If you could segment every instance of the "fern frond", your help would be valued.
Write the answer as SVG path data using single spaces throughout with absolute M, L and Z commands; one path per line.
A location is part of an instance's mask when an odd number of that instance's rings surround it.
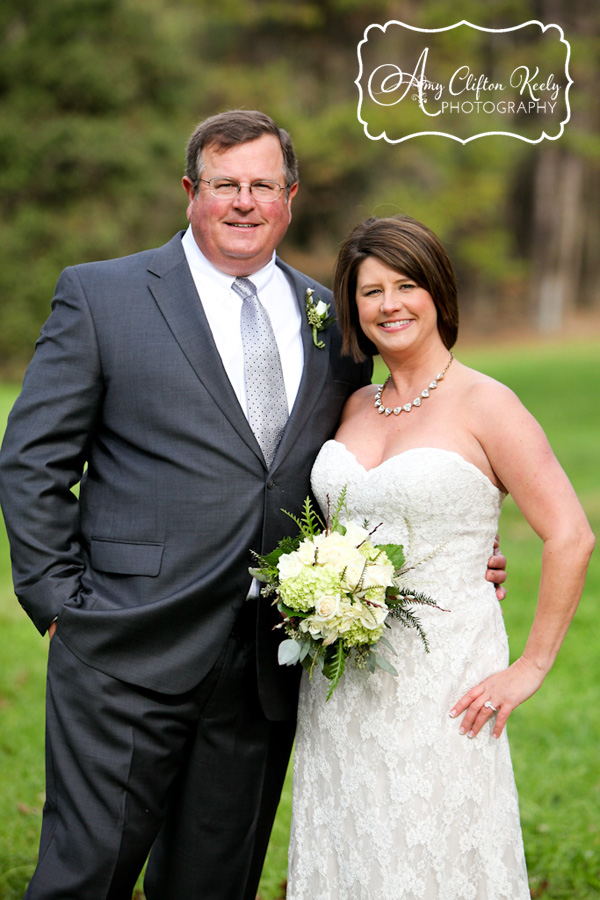
M 282 510 L 296 525 L 301 533 L 303 533 L 303 523 L 301 519 L 296 515 L 286 510 Z
M 300 517 L 286 510 L 282 510 L 286 515 L 292 519 L 298 528 L 302 538 L 312 537 L 325 528 L 324 524 L 314 509 L 310 497 L 307 496 L 303 502 L 302 516 Z
M 345 669 L 346 655 L 341 641 L 338 641 L 333 648 L 333 652 L 325 664 L 323 672 L 331 684 L 326 699 L 329 700 L 334 690 L 341 678 Z
M 416 630 L 420 637 L 428 654 L 429 650 L 429 644 L 425 633 L 418 619 L 413 612 L 410 607 L 396 606 L 391 609 L 389 614 L 400 622 L 406 628 L 412 628 Z
M 340 524 L 340 514 L 346 510 L 347 485 L 344 485 L 341 491 L 328 523 L 330 530 L 335 530 Z
M 409 605 L 414 603 L 422 605 L 426 605 L 446 612 L 450 611 L 441 607 L 431 598 L 429 596 L 417 591 L 402 587 L 402 588 L 391 589 L 394 594 L 396 594 L 400 605 Z M 388 600 L 388 605 L 393 601 Z
M 306 525 L 310 530 L 310 535 L 313 536 L 324 529 L 325 525 L 318 514 L 313 507 L 311 499 L 307 496 L 305 499 L 303 508 L 304 512 L 303 518 Z

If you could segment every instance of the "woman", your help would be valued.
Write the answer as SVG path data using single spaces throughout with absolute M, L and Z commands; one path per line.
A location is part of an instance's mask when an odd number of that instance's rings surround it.
M 350 667 L 327 703 L 327 682 L 318 676 L 302 684 L 296 750 L 288 899 L 298 900 L 525 900 L 529 895 L 515 787 L 505 727 L 510 712 L 539 689 L 554 660 L 579 601 L 594 540 L 584 514 L 540 427 L 509 388 L 461 364 L 451 353 L 457 334 L 458 317 L 454 271 L 444 249 L 432 231 L 409 217 L 366 220 L 344 241 L 336 268 L 334 288 L 344 350 L 358 360 L 375 349 L 391 371 L 383 387 L 367 386 L 349 398 L 335 439 L 324 444 L 313 470 L 313 489 L 323 509 L 346 485 L 349 515 L 378 524 L 377 541 L 403 543 L 410 571 L 407 584 L 430 595 L 445 611 L 419 606 L 419 616 L 431 648 L 427 655 L 418 636 L 394 622 L 386 637 L 394 644 L 396 677 L 379 670 L 372 676 Z M 510 667 L 502 615 L 493 590 L 482 578 L 504 497 L 509 492 L 544 544 L 538 606 L 525 649 Z

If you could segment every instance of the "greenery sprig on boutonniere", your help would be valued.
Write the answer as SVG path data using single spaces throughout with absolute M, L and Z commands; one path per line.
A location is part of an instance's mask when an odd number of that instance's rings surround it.
M 306 311 L 308 323 L 312 327 L 313 341 L 314 345 L 321 350 L 325 347 L 324 342 L 318 339 L 318 332 L 324 330 L 328 327 L 335 321 L 335 317 L 328 315 L 330 304 L 326 304 L 318 295 L 316 304 L 313 298 L 315 291 L 311 288 L 307 288 L 305 296 Z

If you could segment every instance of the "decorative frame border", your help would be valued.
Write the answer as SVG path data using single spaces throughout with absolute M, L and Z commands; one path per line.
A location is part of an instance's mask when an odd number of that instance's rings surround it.
M 573 82 L 568 71 L 571 52 L 570 43 L 565 39 L 563 29 L 557 24 L 553 23 L 545 25 L 538 20 L 530 20 L 519 25 L 508 28 L 498 29 L 475 25 L 465 20 L 443 28 L 431 29 L 421 28 L 409 25 L 398 20 L 390 20 L 385 25 L 371 24 L 365 30 L 363 36 L 357 47 L 357 56 L 359 64 L 359 73 L 355 83 L 359 92 L 357 111 L 357 119 L 363 126 L 365 136 L 371 140 L 378 140 L 383 139 L 392 144 L 401 143 L 414 137 L 425 136 L 437 136 L 446 137 L 459 142 L 464 145 L 474 140 L 488 136 L 502 136 L 513 137 L 531 144 L 538 144 L 545 138 L 549 140 L 556 140 L 563 135 L 564 127 L 570 120 L 569 90 Z M 410 30 L 425 33 L 437 33 L 450 30 L 465 25 L 477 30 L 492 33 L 502 33 L 519 30 L 530 25 L 538 25 L 544 32 L 550 28 L 556 28 L 560 34 L 560 42 L 565 44 L 567 48 L 567 53 L 565 65 L 565 74 L 567 81 L 565 92 L 565 100 L 567 116 L 560 124 L 560 132 L 553 136 L 543 131 L 541 136 L 534 140 L 509 131 L 492 131 L 482 133 L 463 139 L 449 133 L 438 131 L 421 131 L 396 139 L 390 139 L 385 130 L 377 136 L 370 135 L 368 131 L 369 124 L 361 116 L 361 108 L 363 101 L 363 90 L 361 84 L 363 72 L 363 66 L 361 54 L 361 47 L 368 42 L 368 32 L 374 28 L 379 28 L 384 34 L 389 25 L 399 25 Z

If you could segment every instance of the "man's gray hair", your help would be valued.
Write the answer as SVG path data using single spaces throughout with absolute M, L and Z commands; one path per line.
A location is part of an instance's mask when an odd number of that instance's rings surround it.
M 210 117 L 200 122 L 189 139 L 186 157 L 186 175 L 193 182 L 196 192 L 204 166 L 202 155 L 203 147 L 212 146 L 221 151 L 255 140 L 266 134 L 271 134 L 279 140 L 283 156 L 283 175 L 288 189 L 298 181 L 298 167 L 295 152 L 288 132 L 278 126 L 268 115 L 256 110 L 231 110 Z

